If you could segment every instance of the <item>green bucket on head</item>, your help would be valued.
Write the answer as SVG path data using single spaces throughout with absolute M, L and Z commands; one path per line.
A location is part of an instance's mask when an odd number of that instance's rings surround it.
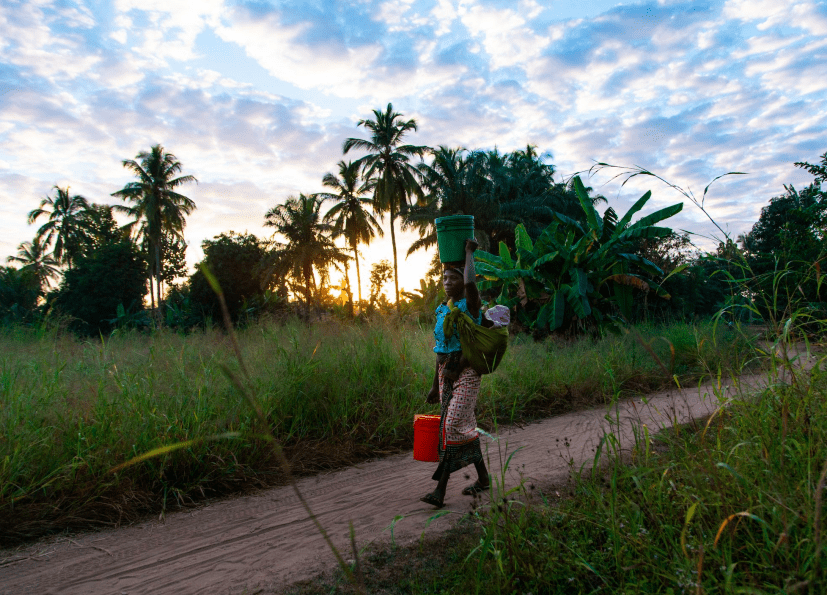
M 461 261 L 465 261 L 465 239 L 474 238 L 474 217 L 466 215 L 455 215 L 435 219 L 440 262 L 444 263 Z

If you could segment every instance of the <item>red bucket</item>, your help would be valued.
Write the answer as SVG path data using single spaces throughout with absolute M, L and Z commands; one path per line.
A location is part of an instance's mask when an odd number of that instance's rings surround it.
M 438 442 L 439 434 L 440 416 L 436 415 L 414 415 L 414 443 L 413 456 L 414 460 L 426 462 L 438 462 Z

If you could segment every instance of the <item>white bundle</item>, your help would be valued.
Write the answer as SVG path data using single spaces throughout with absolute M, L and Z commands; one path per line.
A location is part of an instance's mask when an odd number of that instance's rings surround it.
M 493 328 L 498 328 L 507 327 L 510 322 L 510 311 L 508 307 L 503 305 L 497 305 L 490 308 L 484 313 L 485 317 L 493 323 Z

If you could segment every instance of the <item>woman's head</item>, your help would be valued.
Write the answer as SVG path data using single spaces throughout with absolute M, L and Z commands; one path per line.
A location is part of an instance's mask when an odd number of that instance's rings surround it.
M 464 262 L 459 262 L 455 263 L 444 263 L 443 268 L 443 286 L 447 296 L 455 301 L 464 298 L 464 272 L 463 268 Z

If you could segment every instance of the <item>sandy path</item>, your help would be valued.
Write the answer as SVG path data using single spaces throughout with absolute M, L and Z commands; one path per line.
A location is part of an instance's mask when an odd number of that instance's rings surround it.
M 335 565 L 333 557 L 288 486 L 167 516 L 166 522 L 149 521 L 125 528 L 80 536 L 71 540 L 61 536 L 14 552 L 0 553 L 0 594 L 118 595 L 123 594 L 234 594 L 278 591 L 278 586 L 310 577 Z M 353 520 L 358 545 L 390 539 L 389 526 L 397 514 L 405 517 L 395 525 L 394 535 L 399 544 L 416 540 L 422 532 L 442 531 L 469 509 L 470 499 L 459 493 L 469 482 L 461 471 L 449 483 L 446 509 L 460 513 L 443 516 L 424 527 L 435 511 L 417 500 L 434 486 L 430 477 L 436 465 L 413 461 L 409 453 L 301 480 L 299 486 L 336 545 L 349 555 L 349 522 Z M 675 390 L 623 402 L 607 412 L 605 408 L 567 414 L 501 433 L 497 444 L 486 438 L 493 473 L 499 473 L 498 452 L 524 447 L 514 456 L 506 476 L 506 484 L 516 484 L 521 476 L 545 484 L 565 480 L 571 458 L 576 466 L 590 465 L 601 436 L 612 427 L 606 414 L 621 421 L 615 430 L 625 448 L 633 444 L 632 425 L 645 423 L 651 430 L 710 414 L 737 391 L 727 385 L 715 395 L 711 384 L 681 391 Z M 752 390 L 766 382 L 766 376 L 742 376 L 741 390 Z

